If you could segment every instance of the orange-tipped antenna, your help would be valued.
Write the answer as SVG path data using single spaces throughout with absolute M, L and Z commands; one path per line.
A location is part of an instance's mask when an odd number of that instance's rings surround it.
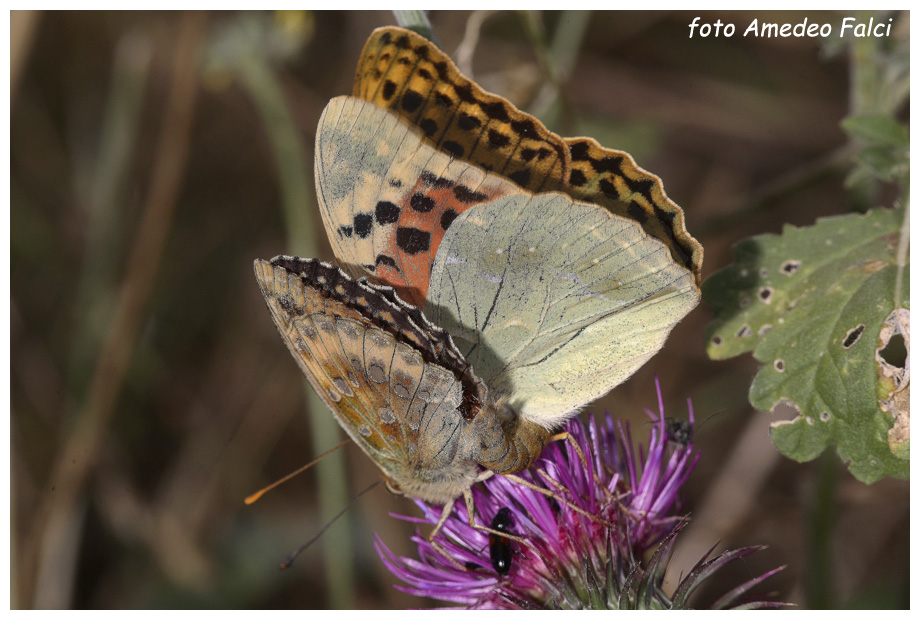
M 250 505 L 256 501 L 267 492 L 306 470 L 336 450 L 340 448 L 350 441 L 350 439 L 346 439 L 334 447 L 328 450 L 312 461 L 304 466 L 278 480 L 257 492 L 249 496 L 244 500 L 246 505 Z
M 352 507 L 359 498 L 381 483 L 379 479 L 359 493 L 338 513 L 312 538 L 299 548 L 290 554 L 280 565 L 280 569 L 284 570 L 290 567 L 296 558 L 305 550 L 323 535 L 323 533 L 343 515 L 346 511 Z

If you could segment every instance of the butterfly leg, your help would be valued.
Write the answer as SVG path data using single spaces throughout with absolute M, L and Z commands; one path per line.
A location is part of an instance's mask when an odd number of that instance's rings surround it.
M 568 440 L 578 455 L 583 466 L 587 469 L 587 460 L 583 451 L 575 439 L 568 432 L 562 432 L 550 437 L 549 441 L 555 441 Z M 620 501 L 620 496 L 614 494 L 605 488 L 603 489 L 606 493 L 621 510 L 636 521 L 641 520 L 635 513 Z M 554 485 L 558 484 L 550 476 L 544 476 L 545 480 Z M 604 524 L 604 521 L 599 521 L 596 516 L 592 516 L 592 520 Z
M 432 543 L 434 538 L 443 526 L 450 514 L 454 505 L 454 501 L 450 501 L 444 505 L 441 515 L 435 527 L 432 531 L 428 538 Z M 465 489 L 463 493 L 470 518 L 470 525 L 474 527 L 473 520 L 473 504 L 472 495 L 469 489 Z M 473 484 L 486 480 L 494 475 L 494 472 L 490 470 L 484 470 L 478 475 Z
M 587 460 L 583 451 L 575 439 L 568 432 L 561 432 L 551 437 L 549 441 L 564 440 L 568 440 L 578 455 L 582 465 L 586 468 L 588 467 Z M 623 504 L 620 500 L 621 495 L 612 494 L 605 486 L 603 489 L 608 497 L 615 503 L 617 507 L 634 520 L 638 522 L 640 518 L 635 512 Z M 558 488 L 558 483 L 549 476 L 543 474 L 544 479 Z M 596 522 L 609 526 L 610 524 L 598 519 L 596 516 L 588 515 Z M 570 504 L 566 504 L 583 514 L 587 514 L 580 510 Z
M 575 450 L 583 467 L 587 470 L 588 466 L 586 457 L 581 447 L 575 439 L 567 432 L 561 432 L 550 437 L 548 441 L 561 441 L 568 440 L 573 449 Z M 544 476 L 545 480 L 550 483 L 558 489 L 559 487 L 557 482 L 550 477 Z M 619 504 L 618 498 L 613 496 L 606 488 L 602 488 L 608 496 Z
M 565 505 L 576 512 L 605 527 L 609 527 L 612 525 L 597 516 L 579 507 L 564 499 L 561 495 L 564 489 L 558 489 L 558 492 L 538 486 L 522 478 L 512 474 L 505 474 L 505 477 L 519 484 L 555 500 Z M 545 479 L 552 482 L 552 478 L 541 471 L 541 473 Z M 477 529 L 483 529 L 478 526 Z
M 484 526 L 475 523 L 475 506 L 473 497 L 470 490 L 466 489 L 463 494 L 469 520 L 469 525 L 473 528 L 491 534 L 526 544 L 526 540 L 520 537 Z M 441 516 L 428 538 L 432 544 L 436 544 L 434 539 L 439 532 L 450 515 L 453 508 L 453 501 L 444 505 Z M 508 476 L 515 480 L 517 477 Z M 493 472 L 486 472 L 491 476 Z
M 587 460 L 584 453 L 581 448 L 572 436 L 567 432 L 561 432 L 549 437 L 547 443 L 555 441 L 562 441 L 569 440 L 570 444 L 575 450 L 579 457 L 583 467 L 588 468 Z
M 429 541 L 434 542 L 434 539 L 448 518 L 453 508 L 454 502 L 453 500 L 448 502 L 443 506 L 442 513 L 434 528 L 428 537 Z

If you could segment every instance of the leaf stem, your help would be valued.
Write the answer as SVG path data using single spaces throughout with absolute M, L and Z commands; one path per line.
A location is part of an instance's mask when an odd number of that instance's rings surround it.
M 398 25 L 403 28 L 411 30 L 424 37 L 439 47 L 441 47 L 435 35 L 432 27 L 425 11 L 419 10 L 394 10 L 393 13 Z

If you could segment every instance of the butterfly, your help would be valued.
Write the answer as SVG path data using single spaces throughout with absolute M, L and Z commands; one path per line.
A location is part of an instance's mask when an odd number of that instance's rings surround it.
M 344 271 L 312 259 L 281 257 L 255 263 L 256 276 L 280 333 L 309 380 L 351 438 L 376 462 L 392 490 L 446 506 L 431 539 L 445 521 L 455 498 L 463 494 L 472 526 L 502 536 L 512 535 L 474 524 L 470 485 L 494 473 L 509 475 L 529 467 L 560 423 L 625 379 L 661 347 L 671 328 L 699 302 L 698 271 L 701 249 L 683 228 L 683 212 L 665 198 L 659 180 L 638 169 L 628 155 L 613 155 L 589 140 L 565 142 L 497 96 L 487 94 L 441 61 L 425 69 L 437 49 L 397 45 L 421 58 L 410 75 L 391 71 L 412 62 L 370 46 L 365 48 L 355 89 L 360 91 L 362 73 L 381 80 L 377 92 L 409 111 L 417 79 L 452 85 L 452 95 L 433 90 L 417 102 L 427 115 L 413 124 L 400 112 L 349 96 L 331 100 L 317 127 L 315 169 L 318 202 L 330 243 Z M 393 61 L 385 73 L 365 69 L 372 54 L 377 64 Z M 598 204 L 576 201 L 570 194 L 581 192 Z M 441 126 L 457 127 L 430 141 Z
M 399 296 L 424 310 L 425 317 L 450 334 L 459 351 L 497 399 L 504 399 L 518 418 L 552 430 L 580 409 L 622 382 L 660 349 L 672 327 L 700 301 L 692 272 L 674 261 L 666 244 L 648 235 L 637 222 L 558 192 L 531 193 L 492 172 L 440 152 L 416 129 L 396 114 L 355 98 L 334 98 L 323 113 L 317 131 L 315 167 L 320 210 L 334 253 L 350 274 L 391 285 Z

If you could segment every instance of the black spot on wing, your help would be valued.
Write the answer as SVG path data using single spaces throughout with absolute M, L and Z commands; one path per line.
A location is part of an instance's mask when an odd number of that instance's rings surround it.
M 379 254 L 375 260 L 375 267 L 384 266 L 390 267 L 398 272 L 400 271 L 395 261 L 392 257 L 383 254 Z
M 430 187 L 437 189 L 453 187 L 454 182 L 444 177 L 440 177 L 429 171 L 423 171 L 420 176 L 420 178 L 424 183 Z
M 438 126 L 435 120 L 430 118 L 422 119 L 419 124 L 419 128 L 424 132 L 426 136 L 431 137 L 435 135 L 438 130 Z
M 388 201 L 379 201 L 376 206 L 375 211 L 375 218 L 377 223 L 383 225 L 397 222 L 401 211 L 399 207 L 393 203 Z
M 535 139 L 539 138 L 539 134 L 533 120 L 525 118 L 524 119 L 514 120 L 510 123 L 512 129 L 519 136 L 523 138 Z
M 488 140 L 491 147 L 498 148 L 502 148 L 508 146 L 512 140 L 506 135 L 491 128 L 488 132 Z
M 442 229 L 446 231 L 456 218 L 459 214 L 456 210 L 452 209 L 446 209 L 442 214 L 440 220 L 440 225 Z
M 410 198 L 410 205 L 414 211 L 421 213 L 427 213 L 433 210 L 436 204 L 433 198 L 421 193 L 415 193 Z
M 530 180 L 531 173 L 528 169 L 522 169 L 517 171 L 510 174 L 509 178 L 516 183 L 521 186 L 526 187 Z
M 486 115 L 493 119 L 504 123 L 508 123 L 510 119 L 506 106 L 502 101 L 493 101 L 495 102 L 483 103 L 479 103 Z
M 353 225 L 354 223 L 354 231 L 358 237 L 363 239 L 368 237 L 373 227 L 373 218 L 372 214 L 363 212 L 355 215 Z
M 429 250 L 431 242 L 431 236 L 429 232 L 423 231 L 413 227 L 398 227 L 396 233 L 396 242 L 398 247 L 404 252 L 410 255 L 414 255 Z
M 453 193 L 458 201 L 465 204 L 473 204 L 485 201 L 488 197 L 488 195 L 484 193 L 474 191 L 464 185 L 459 185 L 454 188 Z
M 411 90 L 408 90 L 403 93 L 401 100 L 401 105 L 404 110 L 411 113 L 417 110 L 422 105 L 423 101 L 422 95 L 415 91 Z
M 464 112 L 462 112 L 458 115 L 457 124 L 459 128 L 465 131 L 469 131 L 481 127 L 481 122 L 479 119 Z
M 574 168 L 570 173 L 569 182 L 573 187 L 581 187 L 587 183 L 587 179 L 583 172 Z
M 390 80 L 386 80 L 383 85 L 382 94 L 383 98 L 388 101 L 392 99 L 396 91 L 397 86 L 394 82 Z
M 463 157 L 465 152 L 464 148 L 460 144 L 455 141 L 448 140 L 440 144 L 441 148 L 453 157 L 458 159 Z
M 439 92 L 434 92 L 434 98 L 435 102 L 443 107 L 448 108 L 453 108 L 455 104 L 454 100 L 446 94 Z

